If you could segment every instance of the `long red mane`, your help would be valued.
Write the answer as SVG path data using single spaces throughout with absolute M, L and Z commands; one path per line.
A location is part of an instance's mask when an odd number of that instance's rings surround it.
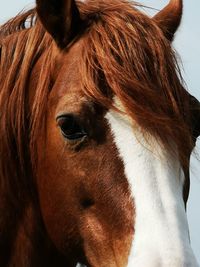
M 107 95 L 112 94 L 118 97 L 122 102 L 131 118 L 139 124 L 143 132 L 148 137 L 148 133 L 157 137 L 166 148 L 172 150 L 178 148 L 180 159 L 184 167 L 187 163 L 188 155 L 190 154 L 192 146 L 190 127 L 189 95 L 183 87 L 183 82 L 177 61 L 176 54 L 173 50 L 169 41 L 164 37 L 163 33 L 154 21 L 139 11 L 128 2 L 115 0 L 110 2 L 108 6 L 107 1 L 99 1 L 98 6 L 93 0 L 87 7 L 83 6 L 83 13 L 91 18 L 92 23 L 84 43 L 83 56 L 80 61 L 83 88 L 87 94 L 103 104 L 109 105 L 109 99 Z M 101 79 L 105 79 L 104 84 L 104 88 L 100 87 Z

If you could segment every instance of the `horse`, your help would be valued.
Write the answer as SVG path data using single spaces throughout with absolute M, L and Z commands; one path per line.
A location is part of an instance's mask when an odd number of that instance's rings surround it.
M 185 88 L 178 64 L 176 54 L 172 47 L 172 42 L 181 21 L 183 6 L 182 0 L 170 0 L 167 6 L 152 17 L 147 16 L 136 3 L 123 0 L 91 0 L 76 2 L 72 0 L 36 0 L 36 7 L 18 15 L 0 27 L 0 219 L 0 267 L 73 267 L 77 266 L 102 267 L 199 267 L 191 248 L 186 213 L 186 207 L 189 191 L 189 160 L 197 138 L 200 134 L 200 103 Z

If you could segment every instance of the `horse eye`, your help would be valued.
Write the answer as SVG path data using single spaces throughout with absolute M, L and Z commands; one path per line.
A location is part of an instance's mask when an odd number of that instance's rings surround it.
M 87 135 L 87 134 L 83 128 L 77 120 L 73 115 L 61 115 L 63 116 L 59 116 L 57 119 L 58 126 L 60 127 L 62 135 L 67 139 L 72 141 L 75 140 L 81 139 Z

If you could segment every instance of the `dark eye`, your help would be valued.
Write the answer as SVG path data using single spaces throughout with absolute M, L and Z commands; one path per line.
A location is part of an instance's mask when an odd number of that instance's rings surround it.
M 62 135 L 67 139 L 70 140 L 76 140 L 81 139 L 86 136 L 87 136 L 87 134 L 83 128 L 77 120 L 75 116 L 71 115 L 61 115 L 63 116 L 59 116 L 57 119 L 58 126 L 60 127 Z

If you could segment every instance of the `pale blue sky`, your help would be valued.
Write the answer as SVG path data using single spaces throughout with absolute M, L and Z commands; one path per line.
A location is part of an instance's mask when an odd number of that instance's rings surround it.
M 189 0 L 184 0 L 184 14 L 182 24 L 178 32 L 175 40 L 174 45 L 176 49 L 180 55 L 183 63 L 184 69 L 183 74 L 186 82 L 188 86 L 189 91 L 194 95 L 200 100 L 200 25 L 200 17 L 199 13 L 200 9 L 200 0 L 187 1 Z M 200 162 L 197 162 L 193 156 L 191 167 L 192 165 L 191 176 L 191 189 L 190 198 L 188 204 L 188 217 L 190 229 L 191 240 L 194 251 L 199 262 L 200 262 Z M 0 23 L 4 22 L 9 18 L 13 16 L 18 12 L 21 11 L 24 7 L 28 8 L 34 5 L 34 1 L 30 0 L 0 0 Z M 166 5 L 168 1 L 166 0 L 136 0 L 139 2 L 152 7 L 159 9 Z M 200 142 L 196 145 L 200 148 Z

